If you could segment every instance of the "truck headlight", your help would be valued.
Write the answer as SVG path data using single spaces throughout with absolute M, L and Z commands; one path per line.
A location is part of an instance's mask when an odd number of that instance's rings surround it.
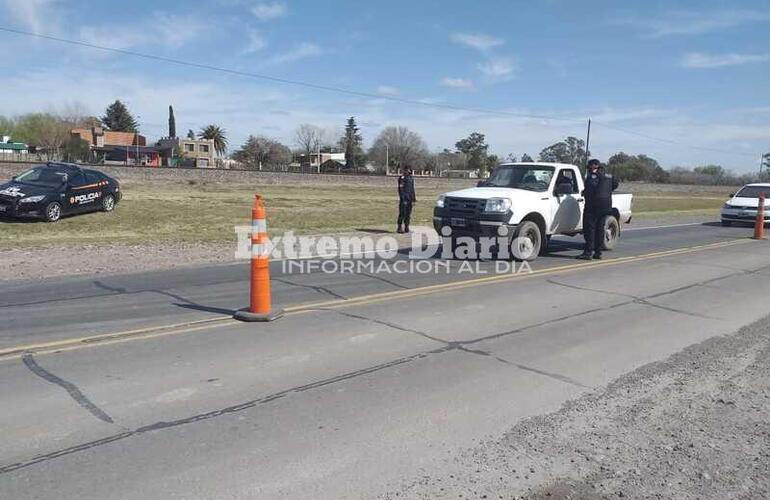
M 445 196 L 443 195 L 441 195 L 437 198 L 436 203 L 436 207 L 440 208 L 444 208 L 445 204 Z
M 45 195 L 39 195 L 37 196 L 27 197 L 20 200 L 20 203 L 34 203 L 42 201 L 45 197 Z
M 504 213 L 508 211 L 511 207 L 511 200 L 504 198 L 492 198 L 487 200 L 484 210 L 485 212 L 496 213 Z

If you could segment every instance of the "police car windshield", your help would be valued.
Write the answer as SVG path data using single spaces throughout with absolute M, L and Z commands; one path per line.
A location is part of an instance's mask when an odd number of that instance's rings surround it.
M 758 198 L 760 193 L 763 192 L 770 198 L 770 187 L 766 186 L 744 186 L 736 195 L 736 197 L 751 198 Z
M 52 168 L 39 167 L 26 171 L 15 178 L 15 181 L 21 183 L 25 184 L 42 185 L 50 187 L 58 187 L 64 182 L 66 173 L 62 172 L 58 172 Z
M 554 172 L 554 167 L 531 166 L 519 165 L 498 166 L 483 185 L 485 187 L 499 187 L 514 188 L 542 192 L 547 190 Z

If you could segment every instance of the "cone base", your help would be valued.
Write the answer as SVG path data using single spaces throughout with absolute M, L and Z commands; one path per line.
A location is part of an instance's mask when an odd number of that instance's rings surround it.
M 233 316 L 234 319 L 246 322 L 269 322 L 281 318 L 284 314 L 283 309 L 273 309 L 266 313 L 251 313 L 248 308 L 236 311 Z

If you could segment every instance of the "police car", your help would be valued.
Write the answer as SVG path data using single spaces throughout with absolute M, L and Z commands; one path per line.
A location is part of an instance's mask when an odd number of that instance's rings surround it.
M 52 162 L 37 166 L 13 178 L 10 182 L 0 185 L 0 216 L 9 217 L 31 217 L 53 222 L 58 221 L 62 216 L 97 211 L 111 212 L 122 197 L 118 181 L 98 171 L 85 169 L 75 164 Z

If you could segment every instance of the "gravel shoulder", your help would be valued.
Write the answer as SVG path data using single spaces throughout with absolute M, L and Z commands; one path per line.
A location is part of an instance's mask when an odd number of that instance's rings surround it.
M 428 475 L 383 497 L 388 498 L 494 498 L 571 499 L 606 498 L 675 498 L 679 499 L 770 498 L 770 316 L 729 336 L 715 338 L 689 348 L 663 361 L 644 366 L 616 380 L 608 386 L 566 404 L 559 412 L 525 420 L 516 425 L 501 439 L 485 443 L 462 454 L 439 475 Z
M 238 261 L 235 256 L 236 244 L 235 240 L 229 242 L 151 242 L 140 244 L 97 244 L 65 245 L 45 247 L 0 248 L 0 281 L 37 280 L 55 277 L 121 274 L 136 272 L 165 270 L 206 265 L 231 264 Z M 715 216 L 707 213 L 688 213 L 650 214 L 637 217 L 628 228 L 651 227 L 663 225 L 714 222 Z M 377 230 L 369 232 L 338 233 L 331 236 L 394 236 L 404 245 L 409 244 L 404 236 Z

